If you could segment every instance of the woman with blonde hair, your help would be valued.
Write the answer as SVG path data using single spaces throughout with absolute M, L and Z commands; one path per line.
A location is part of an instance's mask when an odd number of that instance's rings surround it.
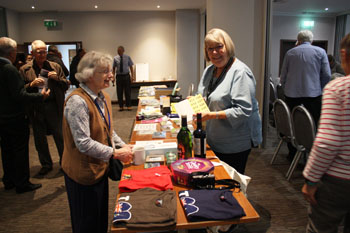
M 249 68 L 235 56 L 235 47 L 230 37 L 224 30 L 215 28 L 208 32 L 205 38 L 205 58 L 212 63 L 204 71 L 198 87 L 198 93 L 203 95 L 211 112 L 209 113 L 202 113 L 202 120 L 207 122 L 207 141 L 211 148 L 220 159 L 234 168 L 244 175 L 247 159 L 252 146 L 256 146 L 261 143 L 262 138 L 261 131 L 261 121 L 258 109 L 258 104 L 255 98 L 255 88 L 256 82 L 253 74 Z

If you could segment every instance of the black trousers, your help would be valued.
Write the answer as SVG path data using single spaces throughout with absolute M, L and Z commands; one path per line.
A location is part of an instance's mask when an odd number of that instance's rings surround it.
M 4 175 L 2 180 L 5 186 L 9 185 L 14 185 L 18 188 L 25 186 L 29 183 L 29 152 L 28 148 L 29 136 L 29 129 L 28 122 L 27 118 L 24 116 L 20 118 L 3 124 L 0 124 L 1 150 L 2 162 L 3 167 Z
M 293 108 L 297 106 L 302 104 L 309 111 L 312 116 L 313 117 L 316 129 L 318 128 L 318 123 L 320 118 L 322 105 L 322 96 L 314 97 L 309 97 L 293 98 L 285 96 L 285 100 L 292 114 L 292 112 Z M 292 144 L 293 143 L 288 143 L 287 145 L 289 150 L 289 154 L 290 158 L 294 157 L 295 154 L 297 150 L 296 149 Z
M 322 96 L 315 97 L 311 97 L 293 98 L 285 96 L 286 103 L 290 109 L 291 113 L 292 112 L 293 108 L 299 105 L 303 104 L 305 108 L 309 111 L 313 118 L 315 123 L 316 128 L 318 127 L 318 123 L 320 118 L 322 105 Z
M 120 108 L 123 108 L 124 104 L 123 98 L 124 92 L 125 94 L 126 106 L 129 107 L 131 107 L 131 79 L 129 74 L 125 74 L 127 75 L 118 75 L 116 76 L 117 88 L 117 93 L 118 101 Z
M 58 108 L 56 102 L 52 101 L 53 102 L 46 102 L 42 104 L 35 106 L 35 109 L 29 115 L 32 123 L 34 138 L 36 149 L 38 153 L 40 164 L 41 162 L 42 167 L 52 167 L 53 165 L 52 159 L 51 157 L 47 140 L 47 134 L 52 134 L 57 148 L 60 159 L 60 164 L 62 156 L 64 147 L 63 141 L 62 126 L 62 116 L 60 116 L 58 112 Z
M 106 233 L 108 229 L 108 190 L 108 177 L 104 176 L 101 181 L 96 184 L 92 185 L 82 185 L 78 183 L 71 179 L 65 174 L 65 182 L 68 198 L 70 209 L 72 229 L 73 233 Z
M 251 149 L 237 153 L 225 154 L 213 151 L 218 158 L 226 163 L 238 171 L 239 173 L 244 174 L 247 161 L 248 157 L 250 153 Z

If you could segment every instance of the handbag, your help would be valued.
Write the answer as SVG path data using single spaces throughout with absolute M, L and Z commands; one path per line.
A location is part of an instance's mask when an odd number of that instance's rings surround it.
M 122 169 L 123 171 L 123 166 L 121 162 L 117 159 L 113 159 L 113 157 L 112 155 L 109 161 L 109 165 L 108 176 L 111 180 L 115 181 L 119 181 L 121 177 Z
M 112 154 L 109 160 L 109 168 L 107 174 L 110 179 L 114 181 L 119 181 L 121 178 L 122 171 L 123 169 L 123 165 L 118 159 L 114 159 Z M 112 146 L 111 140 L 108 134 L 107 133 L 107 138 L 109 146 Z

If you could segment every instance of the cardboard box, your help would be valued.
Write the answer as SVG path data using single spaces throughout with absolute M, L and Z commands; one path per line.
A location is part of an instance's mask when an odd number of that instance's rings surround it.
M 168 152 L 173 152 L 177 154 L 177 143 L 175 142 L 167 142 L 169 143 L 153 144 L 149 145 L 145 145 L 146 156 L 149 155 L 164 155 Z

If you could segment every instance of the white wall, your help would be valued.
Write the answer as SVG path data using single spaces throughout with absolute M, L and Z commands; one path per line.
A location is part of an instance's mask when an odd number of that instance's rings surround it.
M 181 93 L 183 97 L 186 97 L 188 93 L 188 88 L 192 82 L 195 86 L 195 91 L 199 82 L 200 73 L 199 72 L 199 63 L 200 59 L 199 46 L 200 38 L 199 40 L 200 27 L 200 14 L 199 10 L 176 10 L 176 58 L 176 67 L 179 86 L 181 87 Z
M 297 35 L 300 30 L 302 30 L 300 27 L 300 22 L 305 18 L 298 16 L 273 16 L 272 28 L 271 49 L 271 70 L 272 78 L 275 79 L 278 77 L 279 66 L 280 52 L 280 39 L 291 40 L 296 40 Z M 315 25 L 313 29 L 309 29 L 314 33 L 314 40 L 328 40 L 328 49 L 327 53 L 333 54 L 334 46 L 335 24 L 335 18 L 331 17 L 313 17 L 314 25 Z
M 125 53 L 131 56 L 134 63 L 149 63 L 150 76 L 150 80 L 161 80 L 165 77 L 171 76 L 176 80 L 175 57 L 175 12 L 140 12 L 75 12 L 53 13 L 20 13 L 18 22 L 20 33 L 19 43 L 30 42 L 36 39 L 40 39 L 49 42 L 58 42 L 79 41 L 83 41 L 83 47 L 88 51 L 95 50 L 107 52 L 114 56 L 117 54 L 117 47 L 122 44 L 125 48 Z M 58 29 L 51 30 L 47 30 L 43 22 L 44 19 L 57 19 L 59 23 Z M 112 100 L 116 100 L 115 88 L 111 87 L 107 90 L 111 96 Z

